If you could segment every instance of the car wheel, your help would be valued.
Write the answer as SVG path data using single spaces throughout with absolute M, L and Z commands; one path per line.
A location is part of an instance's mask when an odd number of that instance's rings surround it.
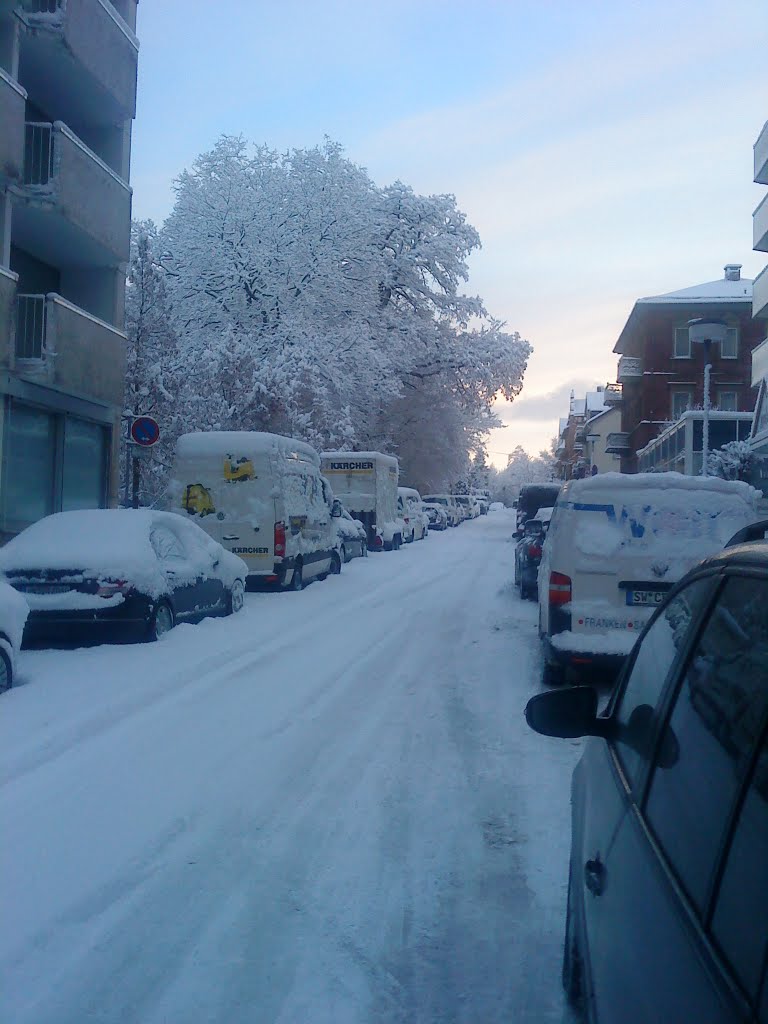
M 347 552 L 346 546 L 342 544 L 339 550 L 339 555 L 342 562 L 346 563 L 350 560 L 351 556 Z
M 550 687 L 563 686 L 565 683 L 565 669 L 561 666 L 545 662 L 542 675 L 542 681 L 544 685 Z
M 562 972 L 562 982 L 567 1002 L 573 1007 L 580 1007 L 582 1003 L 581 962 L 573 926 L 573 915 L 571 903 L 571 882 L 569 873 L 569 877 L 567 901 Z
M 303 569 L 301 561 L 297 561 L 294 566 L 290 587 L 290 589 L 297 592 L 303 590 L 304 585 L 303 576 Z
M 3 692 L 11 688 L 13 684 L 13 676 L 10 658 L 5 650 L 0 647 L 0 692 Z
M 234 614 L 240 612 L 244 606 L 244 600 L 245 586 L 243 580 L 236 579 L 233 584 L 228 596 L 227 609 L 227 614 Z
M 415 540 L 415 531 L 414 529 L 411 533 L 410 537 L 408 538 L 407 543 L 413 543 Z
M 368 549 L 367 542 L 361 542 L 361 557 L 367 558 L 369 553 Z
M 156 641 L 171 630 L 175 624 L 175 620 L 172 608 L 166 601 L 161 601 L 157 606 L 151 619 L 149 631 L 149 640 Z
M 334 575 L 340 575 L 342 570 L 342 564 L 340 556 L 337 552 L 333 552 L 331 559 L 330 573 Z

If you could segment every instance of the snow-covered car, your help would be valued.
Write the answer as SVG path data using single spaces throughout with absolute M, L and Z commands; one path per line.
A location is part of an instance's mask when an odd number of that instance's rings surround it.
M 567 676 L 604 668 L 613 673 L 620 668 L 650 616 L 676 582 L 700 560 L 722 549 L 737 531 L 757 521 L 759 492 L 742 482 L 687 476 L 672 472 L 628 475 L 608 473 L 566 483 L 558 496 L 543 549 L 538 577 L 539 631 L 544 647 L 544 682 L 550 684 L 561 684 Z
M 424 497 L 423 501 L 430 504 L 437 504 L 442 506 L 445 510 L 447 518 L 448 526 L 456 528 L 463 519 L 463 514 L 460 510 L 453 495 L 447 494 L 434 494 Z
M 503 512 L 506 507 L 503 502 L 492 502 L 489 507 L 489 512 Z
M 0 693 L 8 689 L 13 685 L 17 653 L 21 646 L 24 628 L 29 612 L 29 607 L 24 597 L 7 583 L 0 582 Z
M 81 637 L 104 639 L 120 636 L 156 640 L 179 622 L 196 622 L 207 616 L 225 615 L 242 610 L 248 565 L 213 540 L 195 524 L 174 513 L 149 510 L 96 510 L 59 512 L 34 523 L 0 549 L 0 570 L 14 589 L 24 595 L 30 609 L 24 642 L 48 638 L 63 640 Z
M 336 535 L 336 547 L 342 562 L 348 562 L 355 557 L 366 557 L 368 553 L 367 534 L 365 527 L 359 520 L 353 518 L 338 499 L 335 499 L 332 506 L 332 522 Z
M 514 581 L 520 592 L 520 596 L 523 600 L 536 598 L 538 573 L 542 552 L 545 534 L 545 524 L 539 519 L 535 517 L 524 524 L 523 535 L 517 542 L 515 552 L 515 566 Z
M 423 509 L 428 519 L 428 526 L 430 530 L 443 531 L 448 528 L 448 514 L 445 507 L 437 503 L 425 502 L 423 505 Z
M 405 530 L 404 539 L 406 543 L 411 543 L 416 540 L 424 539 L 428 532 L 428 525 L 422 513 L 423 501 L 417 489 L 405 487 L 398 487 L 398 515 L 405 523 Z

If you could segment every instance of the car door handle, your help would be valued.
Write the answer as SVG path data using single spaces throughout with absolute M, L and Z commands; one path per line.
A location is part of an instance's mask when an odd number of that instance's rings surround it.
M 229 541 L 239 540 L 240 539 L 238 535 L 223 535 L 222 539 Z
M 604 890 L 606 870 L 598 852 L 594 859 L 588 860 L 585 864 L 584 869 L 585 883 L 588 889 L 596 896 L 600 895 Z

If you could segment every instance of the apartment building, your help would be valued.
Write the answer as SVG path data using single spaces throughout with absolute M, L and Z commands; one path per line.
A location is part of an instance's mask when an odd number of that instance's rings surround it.
M 131 129 L 135 113 L 138 43 L 135 34 L 137 0 L 0 0 L 0 452 L 0 541 L 52 511 L 107 505 L 116 501 L 125 355 L 124 314 L 125 269 L 129 256 L 131 205 L 129 180 Z
M 751 374 L 751 352 L 764 337 L 764 327 L 752 318 L 753 281 L 741 277 L 740 264 L 727 264 L 722 278 L 673 292 L 637 300 L 614 348 L 619 357 L 618 380 L 622 387 L 622 428 L 609 438 L 607 452 L 620 455 L 622 472 L 638 472 L 638 452 L 672 422 L 677 422 L 686 410 L 701 407 L 703 402 L 704 346 L 690 344 L 688 320 L 705 317 L 723 320 L 728 325 L 725 343 L 714 347 L 712 354 L 711 399 L 713 408 L 729 413 L 752 412 L 754 405 Z
M 755 485 L 761 487 L 764 494 L 768 495 L 768 264 L 753 282 L 753 317 L 761 323 L 763 340 L 752 352 L 752 384 L 759 389 L 755 409 L 754 420 L 750 440 L 755 456 Z M 754 182 L 768 187 L 768 121 L 766 121 L 754 145 Z M 768 189 L 753 214 L 753 247 L 755 251 L 768 252 Z

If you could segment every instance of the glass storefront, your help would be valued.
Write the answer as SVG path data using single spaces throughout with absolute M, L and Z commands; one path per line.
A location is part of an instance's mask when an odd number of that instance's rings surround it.
M 107 502 L 107 486 L 111 430 L 107 427 L 64 412 L 56 412 L 30 405 L 7 396 L 4 406 L 0 406 L 0 447 L 3 455 L 0 482 L 0 532 L 15 533 L 46 515 L 56 511 L 105 506 Z

